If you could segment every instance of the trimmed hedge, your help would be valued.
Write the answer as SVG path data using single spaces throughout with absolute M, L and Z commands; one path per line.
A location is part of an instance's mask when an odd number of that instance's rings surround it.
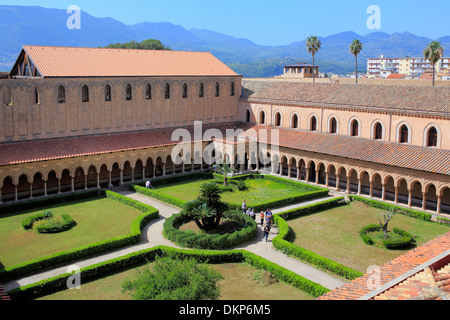
M 345 197 L 340 197 L 324 201 L 301 208 L 291 210 L 278 214 L 274 215 L 274 221 L 277 225 L 279 230 L 279 235 L 273 239 L 273 246 L 285 254 L 292 255 L 301 260 L 303 260 L 323 270 L 326 270 L 331 272 L 346 279 L 352 280 L 362 276 L 362 273 L 331 260 L 311 251 L 298 246 L 286 240 L 288 239 L 292 231 L 288 225 L 287 220 L 294 219 L 299 217 L 345 204 Z
M 242 181 L 249 179 L 264 179 L 292 186 L 300 187 L 309 191 L 298 196 L 281 198 L 266 202 L 257 204 L 251 204 L 251 207 L 256 211 L 262 211 L 268 208 L 277 208 L 297 203 L 304 201 L 328 196 L 329 190 L 327 189 L 313 186 L 299 182 L 268 175 L 252 174 L 247 174 L 228 178 L 229 182 Z M 152 186 L 160 186 L 166 184 L 180 182 L 184 182 L 197 179 L 203 179 L 208 180 L 213 179 L 222 180 L 224 176 L 216 173 L 204 173 L 200 172 L 185 175 L 168 177 L 156 179 L 152 181 Z M 162 193 L 157 190 L 144 188 L 144 183 L 132 184 L 129 185 L 130 190 L 163 201 L 176 207 L 181 208 L 184 204 L 186 202 L 176 198 Z M 237 211 L 241 211 L 241 204 L 229 204 L 231 210 Z
M 392 239 L 388 238 L 383 240 L 382 243 L 384 247 L 391 250 L 407 248 L 414 242 L 414 240 L 411 234 L 398 228 L 393 228 L 393 232 L 401 236 L 401 238 Z M 374 240 L 367 234 L 369 233 L 379 231 L 382 229 L 380 225 L 372 224 L 361 229 L 359 233 L 364 242 L 369 245 L 374 245 Z
M 22 225 L 25 230 L 29 230 L 32 229 L 35 222 L 40 221 L 46 219 L 52 218 L 54 216 L 53 215 L 52 211 L 46 211 L 46 212 L 25 218 L 22 222 Z
M 83 247 L 55 254 L 3 269 L 0 269 L 0 282 L 16 279 L 48 268 L 54 268 L 69 262 L 87 258 L 130 245 L 136 244 L 140 241 L 142 229 L 151 221 L 159 218 L 159 211 L 152 207 L 108 190 L 102 190 L 101 194 L 111 199 L 133 207 L 142 212 L 143 214 L 133 221 L 130 234 L 125 236 L 119 237 L 96 243 L 87 245 Z M 71 201 L 74 199 L 71 194 L 66 197 Z M 98 195 L 97 191 L 94 193 L 90 192 L 91 197 Z M 44 199 L 42 201 L 43 205 L 47 205 L 49 202 Z M 67 198 L 61 197 L 57 197 L 62 200 Z
M 352 201 L 355 200 L 362 202 L 371 207 L 379 209 L 384 210 L 394 209 L 396 213 L 398 213 L 425 221 L 431 221 L 432 215 L 428 213 L 411 209 L 405 208 L 391 204 L 386 203 L 375 200 L 367 199 L 368 198 L 352 195 L 348 196 Z
M 248 263 L 257 268 L 266 270 L 274 275 L 279 279 L 305 292 L 315 298 L 316 298 L 330 291 L 328 289 L 278 265 L 270 262 L 252 253 L 241 250 L 237 250 L 221 252 L 188 250 L 183 250 L 161 246 L 134 253 L 81 269 L 80 274 L 83 284 L 115 273 L 146 264 L 146 263 L 154 261 L 157 256 L 171 256 L 178 259 L 193 258 L 200 262 L 215 263 L 215 264 L 226 263 Z M 37 283 L 25 286 L 9 291 L 8 294 L 13 300 L 23 300 L 34 299 L 61 291 L 67 289 L 67 281 L 73 274 L 67 273 Z
M 199 249 L 220 250 L 232 248 L 240 244 L 254 239 L 257 235 L 257 222 L 248 216 L 245 216 L 246 226 L 242 229 L 233 233 L 223 234 L 224 235 L 216 234 L 198 234 L 192 231 L 183 231 L 179 230 L 180 226 L 191 221 L 192 221 L 187 215 L 182 212 L 174 215 L 166 219 L 163 230 L 165 237 L 169 240 L 183 247 Z
M 48 225 L 41 225 L 37 227 L 37 231 L 42 234 L 47 234 L 60 233 L 69 230 L 74 227 L 76 223 L 72 218 L 71 216 L 64 214 L 62 216 L 61 214 L 62 222 L 60 223 L 54 224 L 50 222 L 50 224 Z
M 450 226 L 450 219 L 442 217 L 438 217 L 436 218 L 438 223 L 443 224 Z

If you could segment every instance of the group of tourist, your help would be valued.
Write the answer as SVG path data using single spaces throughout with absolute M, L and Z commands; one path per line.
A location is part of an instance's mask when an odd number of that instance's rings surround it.
M 261 211 L 260 215 L 259 213 L 260 219 L 260 223 L 261 227 L 263 227 L 265 222 L 264 233 L 266 242 L 268 241 L 268 237 L 270 233 L 271 226 L 273 222 L 273 215 L 272 210 L 268 209 L 265 211 Z M 247 215 L 251 217 L 252 219 L 256 220 L 256 214 L 254 210 L 255 209 L 247 208 L 246 200 L 242 204 L 242 213 Z

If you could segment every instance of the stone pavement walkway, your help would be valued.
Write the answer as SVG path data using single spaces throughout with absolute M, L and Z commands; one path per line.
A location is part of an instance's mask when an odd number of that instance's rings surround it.
M 0 285 L 7 291 L 23 286 L 69 272 L 69 267 L 74 266 L 82 268 L 106 261 L 135 252 L 154 247 L 164 245 L 162 246 L 180 248 L 165 238 L 162 231 L 165 219 L 179 212 L 180 209 L 146 196 L 126 190 L 115 190 L 119 193 L 136 200 L 149 205 L 159 210 L 160 219 L 152 222 L 143 229 L 141 243 L 85 260 L 75 261 L 70 264 L 58 268 L 6 283 Z M 302 262 L 295 258 L 287 256 L 273 247 L 271 240 L 278 235 L 278 229 L 272 228 L 269 238 L 269 242 L 265 242 L 263 231 L 259 226 L 257 238 L 250 242 L 241 245 L 234 249 L 243 249 L 258 255 L 264 258 L 298 274 L 331 290 L 340 287 L 348 281 L 336 277 Z M 327 198 L 321 198 L 273 210 L 274 214 L 282 212 L 291 209 L 305 206 L 319 201 L 323 201 Z M 331 194 L 328 199 L 334 198 Z

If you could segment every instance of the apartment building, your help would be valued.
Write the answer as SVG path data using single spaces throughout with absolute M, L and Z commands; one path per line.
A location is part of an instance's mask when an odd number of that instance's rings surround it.
M 367 66 L 367 73 L 369 77 L 387 77 L 391 74 L 403 74 L 410 77 L 420 76 L 425 73 L 430 73 L 433 71 L 433 67 L 430 61 L 422 57 L 387 58 L 382 55 L 378 58 L 374 58 L 368 59 Z M 436 71 L 450 68 L 450 58 L 445 57 L 436 63 L 435 67 Z

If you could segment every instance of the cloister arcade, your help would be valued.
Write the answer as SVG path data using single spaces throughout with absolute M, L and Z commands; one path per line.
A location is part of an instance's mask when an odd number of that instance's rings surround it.
M 217 163 L 227 159 L 241 171 L 260 172 L 268 173 L 325 187 L 332 190 L 361 195 L 397 204 L 440 213 L 450 213 L 450 185 L 438 179 L 434 180 L 418 176 L 416 172 L 400 174 L 398 168 L 390 170 L 388 166 L 384 167 L 367 163 L 359 163 L 324 155 L 321 159 L 317 153 L 313 156 L 299 150 L 283 150 L 271 154 L 271 150 L 249 154 L 248 148 L 243 156 L 230 154 L 228 149 L 217 149 Z M 198 151 L 192 157 L 190 153 L 180 156 L 182 160 L 180 164 L 172 159 L 171 148 L 166 147 L 161 149 L 129 152 L 100 156 L 94 156 L 64 160 L 55 160 L 39 163 L 34 166 L 20 165 L 9 167 L 0 173 L 0 204 L 10 202 L 30 199 L 38 197 L 90 189 L 110 188 L 137 181 L 204 170 L 211 168 L 211 161 L 205 161 L 205 155 L 200 155 Z

